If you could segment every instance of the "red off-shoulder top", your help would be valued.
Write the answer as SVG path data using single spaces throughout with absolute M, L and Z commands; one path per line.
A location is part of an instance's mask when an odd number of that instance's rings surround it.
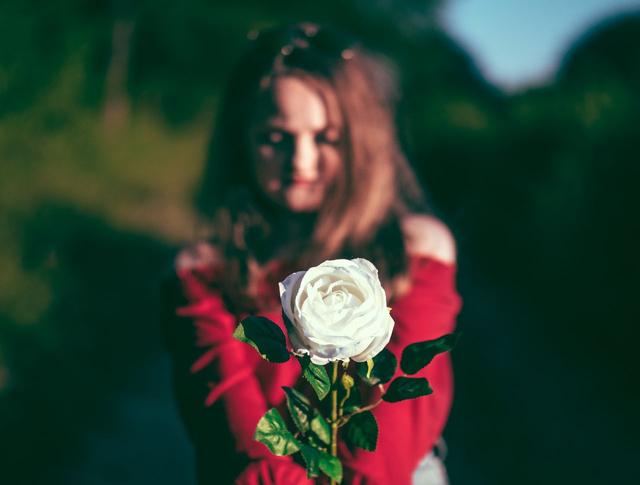
M 233 483 L 244 485 L 272 484 L 285 485 L 314 483 L 306 478 L 305 470 L 289 457 L 274 457 L 262 443 L 253 440 L 256 423 L 270 407 L 284 408 L 285 395 L 281 386 L 294 386 L 300 377 L 300 368 L 295 359 L 281 365 L 266 362 L 249 346 L 233 339 L 232 332 L 243 315 L 234 315 L 227 309 L 218 282 L 224 277 L 222 267 L 213 263 L 191 265 L 178 265 L 167 298 L 169 311 L 165 320 L 167 344 L 172 356 L 175 390 L 180 411 L 195 449 L 198 480 L 201 485 Z M 419 462 L 433 447 L 444 428 L 452 402 L 453 380 L 449 354 L 441 354 L 418 375 L 428 378 L 434 393 L 429 396 L 395 403 L 384 402 L 373 410 L 379 425 L 378 450 L 371 452 L 358 449 L 354 454 L 340 442 L 339 451 L 345 470 L 345 483 L 353 484 L 408 485 Z M 395 301 L 388 302 L 396 325 L 388 348 L 399 358 L 405 345 L 434 338 L 453 331 L 461 302 L 455 287 L 455 266 L 424 256 L 411 256 L 409 273 L 411 281 L 411 289 Z M 278 300 L 277 282 L 287 275 L 275 264 L 264 280 L 265 290 Z M 279 308 L 262 314 L 284 328 Z

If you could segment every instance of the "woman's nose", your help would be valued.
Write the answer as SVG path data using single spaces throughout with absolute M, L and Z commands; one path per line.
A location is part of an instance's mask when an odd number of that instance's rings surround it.
M 296 137 L 294 151 L 292 157 L 292 171 L 294 175 L 300 176 L 309 179 L 317 177 L 318 167 L 318 160 L 319 154 L 315 139 L 312 135 L 300 135 L 302 136 Z

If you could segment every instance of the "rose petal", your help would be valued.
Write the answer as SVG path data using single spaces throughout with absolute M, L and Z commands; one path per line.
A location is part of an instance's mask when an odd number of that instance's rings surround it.
M 290 339 L 295 351 L 308 353 L 314 362 L 323 365 L 330 360 L 348 360 L 351 356 L 365 361 L 380 352 L 389 341 L 394 323 L 388 312 L 385 293 L 378 279 L 378 272 L 373 264 L 362 258 L 351 260 L 342 259 L 326 261 L 304 272 L 294 273 L 281 284 L 281 298 L 284 310 L 294 326 Z

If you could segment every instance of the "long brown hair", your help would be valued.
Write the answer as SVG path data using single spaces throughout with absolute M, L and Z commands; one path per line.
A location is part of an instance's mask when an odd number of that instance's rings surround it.
M 231 77 L 218 117 L 205 170 L 197 196 L 197 204 L 201 212 L 211 223 L 211 239 L 226 264 L 224 286 L 239 306 L 254 311 L 258 305 L 251 284 L 252 272 L 277 255 L 278 231 L 284 230 L 274 225 L 282 208 L 274 207 L 255 187 L 247 139 L 249 124 L 262 97 L 271 90 L 275 79 L 284 76 L 296 76 L 309 83 L 324 99 L 329 113 L 338 109 L 344 131 L 343 176 L 339 177 L 317 213 L 310 215 L 287 215 L 309 230 L 303 235 L 297 235 L 287 252 L 289 268 L 302 269 L 334 257 L 365 257 L 375 263 L 383 281 L 388 282 L 406 271 L 407 265 L 400 220 L 405 214 L 427 211 L 423 193 L 401 148 L 396 131 L 395 107 L 398 100 L 398 90 L 390 63 L 379 55 L 372 53 L 347 35 L 313 24 L 303 23 L 262 31 L 252 36 L 247 49 Z

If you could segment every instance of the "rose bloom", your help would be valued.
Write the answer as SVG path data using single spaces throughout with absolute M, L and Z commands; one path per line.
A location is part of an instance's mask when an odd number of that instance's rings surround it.
M 374 265 L 366 259 L 357 258 L 350 260 L 342 259 L 326 261 L 315 267 L 289 275 L 279 286 L 283 311 L 290 324 L 289 335 L 294 352 L 299 355 L 308 354 L 314 364 L 324 365 L 330 361 L 351 359 L 358 362 L 363 362 L 374 357 L 388 344 L 394 325 L 386 301 L 386 296 L 378 277 L 378 272 Z

